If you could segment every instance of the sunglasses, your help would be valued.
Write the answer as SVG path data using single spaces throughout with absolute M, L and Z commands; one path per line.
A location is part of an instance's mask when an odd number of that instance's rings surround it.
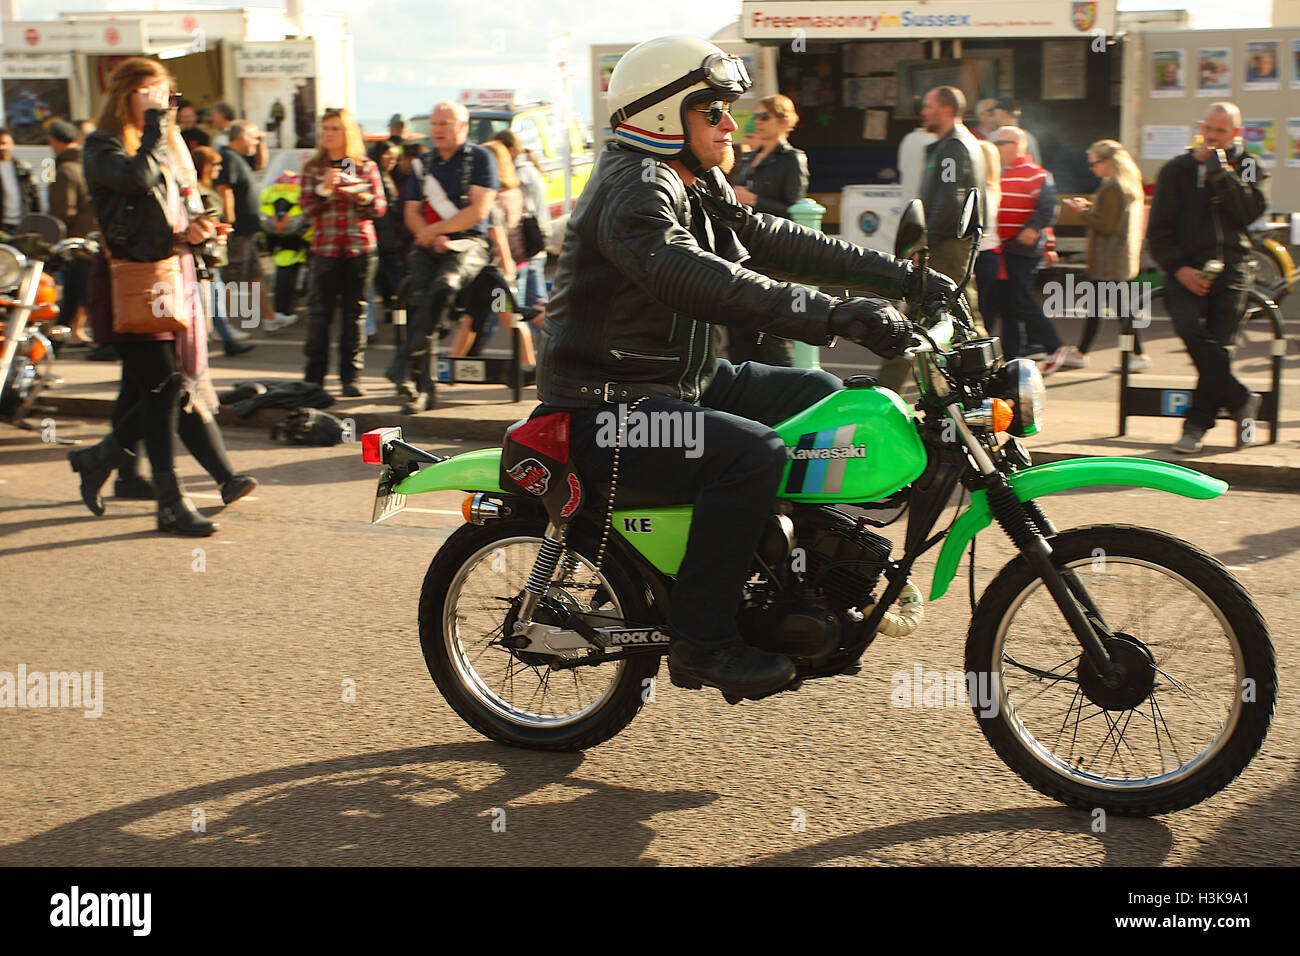
M 755 120 L 760 121 L 765 121 L 771 119 L 776 119 L 783 118 L 767 112 L 757 112 L 753 114 Z
M 707 109 L 694 109 L 690 111 L 703 114 L 707 116 L 709 125 L 712 127 L 718 126 L 724 115 L 730 115 L 731 111 L 731 103 L 723 101 L 714 101 L 709 104 Z

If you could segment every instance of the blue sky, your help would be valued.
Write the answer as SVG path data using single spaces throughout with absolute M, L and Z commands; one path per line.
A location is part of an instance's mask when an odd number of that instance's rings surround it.
M 462 87 L 513 87 L 525 96 L 549 97 L 546 52 L 548 38 L 568 31 L 575 65 L 574 104 L 585 116 L 590 112 L 587 46 L 602 43 L 630 43 L 674 32 L 706 37 L 739 18 L 740 0 L 482 0 L 478 3 L 416 0 L 306 0 L 308 9 L 347 13 L 356 45 L 358 116 L 368 128 L 381 128 L 391 113 L 424 114 L 437 99 L 456 96 Z M 1270 13 L 1270 0 L 1236 0 L 1228 5 L 1216 0 L 1121 0 L 1120 9 L 1190 9 L 1200 28 L 1265 26 Z M 183 2 L 142 3 L 138 0 L 82 0 L 54 5 L 47 0 L 18 0 L 19 15 L 26 20 L 52 17 L 51 6 L 61 11 L 175 9 L 193 6 Z M 283 7 L 278 0 L 233 1 L 223 6 Z

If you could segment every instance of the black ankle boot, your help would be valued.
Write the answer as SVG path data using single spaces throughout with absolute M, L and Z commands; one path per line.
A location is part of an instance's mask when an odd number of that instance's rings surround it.
M 158 527 L 160 531 L 190 536 L 208 536 L 218 529 L 218 525 L 200 514 L 185 494 L 183 486 L 175 472 L 161 472 L 154 475 L 154 482 L 158 490 Z
M 134 455 L 128 450 L 123 448 L 111 433 L 100 442 L 87 448 L 74 450 L 68 453 L 71 468 L 81 476 L 80 488 L 82 500 L 94 515 L 103 515 L 105 510 L 100 492 L 112 472 L 118 468 L 131 465 Z
M 153 483 L 147 478 L 137 475 L 120 475 L 114 484 L 114 497 L 129 500 L 157 500 L 157 491 Z
M 759 699 L 787 688 L 796 680 L 796 669 L 789 657 L 745 644 L 738 638 L 732 642 L 718 646 L 697 646 L 682 640 L 673 640 L 668 651 L 670 678 L 675 686 L 692 689 L 707 685 L 720 689 L 729 700 L 744 698 Z
M 221 485 L 222 502 L 228 505 L 250 493 L 258 486 L 257 480 L 250 475 L 235 475 Z

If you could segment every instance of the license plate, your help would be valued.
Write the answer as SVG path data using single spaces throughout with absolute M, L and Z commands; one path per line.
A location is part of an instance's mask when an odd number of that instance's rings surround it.
M 394 476 L 391 467 L 385 467 L 380 475 L 377 487 L 374 507 L 372 515 L 372 523 L 378 523 L 404 510 L 406 506 L 407 496 L 393 492 Z

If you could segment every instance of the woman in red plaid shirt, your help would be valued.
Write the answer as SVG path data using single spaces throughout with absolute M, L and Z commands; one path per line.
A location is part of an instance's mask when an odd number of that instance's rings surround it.
M 364 365 L 364 302 L 375 269 L 377 244 L 373 221 L 385 213 L 387 205 L 377 165 L 366 156 L 360 128 L 347 109 L 327 109 L 322 117 L 319 149 L 303 166 L 301 206 L 314 228 L 309 278 L 308 329 L 304 349 L 306 357 L 305 380 L 323 386 L 328 362 L 330 326 L 336 303 L 341 299 L 343 322 L 339 345 L 339 372 L 344 396 L 352 397 L 364 394 L 356 382 Z

